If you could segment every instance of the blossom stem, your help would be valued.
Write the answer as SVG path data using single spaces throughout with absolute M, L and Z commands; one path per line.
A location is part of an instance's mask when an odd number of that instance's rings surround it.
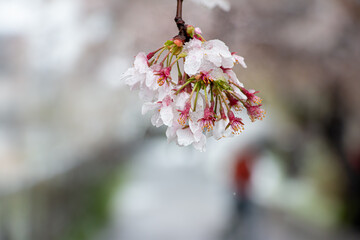
M 208 102 L 207 89 L 205 88 L 207 88 L 205 84 L 204 85 L 204 90 L 205 96 L 206 106 L 208 106 Z
M 149 60 L 154 56 L 155 56 L 156 53 L 165 48 L 165 46 L 161 47 L 160 48 L 156 50 L 149 54 L 153 54 L 153 55 Z
M 170 53 L 170 51 L 169 51 L 161 62 L 160 64 L 163 64 L 164 62 L 168 57 Z
M 195 34 L 202 40 L 200 41 L 206 42 L 206 41 L 203 37 L 203 36 L 199 34 Z
M 196 82 L 189 98 L 191 104 L 191 100 L 196 89 L 197 89 L 199 82 Z M 196 110 L 196 106 L 198 93 L 200 91 L 197 91 L 197 92 L 194 105 L 194 112 Z
M 177 62 L 181 59 L 181 57 L 177 57 L 174 61 L 174 63 L 173 61 L 169 67 L 171 67 Z
M 176 95 L 184 88 L 195 79 L 191 78 L 187 81 L 187 82 L 180 87 L 175 94 Z
M 164 47 L 160 52 L 155 60 L 154 64 L 156 64 L 159 59 L 161 55 L 164 51 L 166 48 Z
M 174 54 L 174 53 L 173 51 L 169 60 L 168 65 L 170 64 L 173 58 Z
M 197 91 L 194 104 L 194 111 L 196 111 L 197 102 L 199 93 L 200 91 L 200 87 Z
M 177 60 L 177 62 L 178 76 L 181 77 L 182 75 L 182 74 L 180 70 L 179 62 Z
M 220 114 L 223 110 L 223 107 L 221 101 L 221 99 L 218 95 L 217 99 L 219 100 L 219 106 Z
M 166 62 L 166 66 L 169 66 L 169 62 L 170 56 L 169 58 L 170 55 L 168 53 L 166 60 L 167 64 Z
M 238 96 L 235 92 L 231 91 L 226 91 L 233 96 L 243 104 L 244 104 L 245 101 Z
M 230 111 L 230 108 L 224 97 L 222 93 L 220 93 L 220 96 L 224 103 L 228 111 Z
M 158 49 L 153 52 L 156 53 L 166 47 L 164 46 L 163 46 Z
M 217 95 L 215 98 L 215 102 L 214 113 L 218 112 L 217 111 L 218 99 Z
M 199 82 L 196 82 L 194 85 L 194 87 L 191 93 L 190 98 L 191 99 L 197 87 Z
M 231 80 L 229 80 L 229 83 L 232 84 L 238 88 L 239 88 L 239 91 L 240 89 L 243 93 L 242 89 L 243 88 L 239 85 L 235 83 Z

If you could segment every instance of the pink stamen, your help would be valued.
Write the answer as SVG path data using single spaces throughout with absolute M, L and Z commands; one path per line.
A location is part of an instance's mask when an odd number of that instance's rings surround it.
M 260 108 L 261 104 L 257 105 L 258 106 L 253 106 L 249 104 L 245 104 L 245 106 L 247 110 L 247 112 L 252 122 L 254 122 L 256 120 L 263 120 L 265 116 L 266 112 L 266 111 Z
M 243 88 L 241 88 L 241 91 L 246 95 L 248 99 L 247 100 L 250 104 L 254 104 L 259 105 L 262 101 L 262 99 L 254 94 L 259 93 L 259 91 L 251 90 L 248 91 L 247 89 Z
M 237 118 L 232 111 L 228 111 L 229 124 L 233 130 L 233 134 L 240 134 L 244 129 L 244 123 L 243 123 L 241 118 Z
M 167 68 L 163 68 L 155 73 L 155 75 L 158 75 L 159 77 L 157 81 L 157 84 L 158 82 L 159 86 L 162 86 L 165 82 L 166 81 L 168 80 L 166 79 L 171 79 L 170 72 L 171 72 L 171 68 L 169 67 L 165 67 Z
M 211 108 L 207 106 L 204 111 L 204 117 L 198 120 L 199 122 L 200 120 L 200 125 L 202 126 L 203 130 L 206 128 L 208 132 L 213 129 L 214 125 L 214 123 L 216 119 L 214 116 L 214 112 L 213 112 L 212 108 Z
M 191 108 L 191 104 L 189 100 L 188 103 L 187 101 L 183 110 L 178 110 L 180 113 L 179 119 L 178 120 L 179 124 L 183 125 L 184 126 L 189 117 L 189 113 Z

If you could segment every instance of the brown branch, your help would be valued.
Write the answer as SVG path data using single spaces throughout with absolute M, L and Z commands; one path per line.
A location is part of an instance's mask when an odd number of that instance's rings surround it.
M 177 11 L 175 21 L 177 21 L 177 18 L 181 19 L 182 17 L 182 6 L 183 0 L 177 0 Z
M 185 22 L 182 18 L 182 8 L 183 0 L 177 0 L 177 8 L 176 15 L 175 19 L 174 19 L 179 30 L 179 34 L 173 38 L 175 38 L 178 39 L 184 42 L 186 42 L 190 40 L 189 36 L 187 34 L 186 30 L 186 26 Z

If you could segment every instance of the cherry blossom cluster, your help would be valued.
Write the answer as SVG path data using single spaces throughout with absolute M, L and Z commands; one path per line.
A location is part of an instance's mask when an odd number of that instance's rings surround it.
M 219 139 L 236 135 L 242 132 L 244 128 L 243 120 L 238 115 L 244 110 L 252 121 L 264 119 L 265 112 L 261 107 L 261 98 L 256 96 L 257 90 L 247 90 L 239 80 L 232 69 L 237 64 L 247 68 L 243 57 L 231 52 L 224 42 L 217 40 L 206 41 L 202 36 L 201 30 L 189 25 L 186 30 L 190 40 L 186 42 L 177 38 L 168 41 L 160 48 L 148 54 L 141 52 L 135 57 L 134 66 L 126 71 L 121 78 L 133 90 L 139 90 L 139 96 L 145 102 L 142 108 L 142 113 L 152 112 L 151 123 L 158 128 L 163 125 L 167 126 L 166 135 L 169 141 L 174 141 L 181 146 L 193 145 L 197 150 L 204 151 L 208 137 Z

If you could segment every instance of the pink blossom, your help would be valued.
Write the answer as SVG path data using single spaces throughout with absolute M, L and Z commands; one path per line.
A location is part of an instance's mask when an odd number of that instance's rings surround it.
M 179 124 L 183 125 L 184 126 L 188 119 L 190 114 L 191 104 L 189 100 L 188 102 L 186 102 L 185 108 L 182 110 L 178 110 L 180 113 L 178 120 Z
M 263 120 L 263 117 L 264 119 L 266 113 L 265 110 L 264 110 L 259 107 L 263 106 L 261 104 L 254 106 L 247 104 L 245 104 L 245 106 L 247 110 L 247 112 L 252 122 L 254 122 L 256 120 Z
M 171 79 L 171 74 L 170 76 L 171 70 L 171 68 L 169 67 L 165 67 L 167 68 L 163 68 L 158 71 L 155 71 L 155 75 L 159 76 L 158 77 L 157 82 L 159 86 L 161 86 L 169 79 Z
M 191 42 L 185 44 L 185 50 L 187 53 L 184 69 L 185 72 L 190 75 L 194 75 L 199 73 L 203 71 L 209 71 L 221 67 L 227 68 L 231 68 L 234 66 L 234 62 L 233 57 L 227 46 L 222 41 L 218 40 L 212 40 L 204 42 L 197 39 L 193 39 L 189 41 Z
M 199 119 L 200 125 L 204 131 L 205 127 L 206 128 L 208 132 L 213 129 L 216 118 L 214 117 L 214 113 L 211 107 L 206 107 L 204 111 L 204 114 L 203 118 Z
M 243 106 L 241 102 L 237 99 L 231 95 L 230 94 L 227 96 L 229 101 L 229 105 L 230 107 L 234 107 L 235 110 L 239 111 L 241 110 Z
M 155 112 L 152 117 L 152 124 L 157 127 L 158 127 L 164 124 L 165 125 L 171 127 L 173 122 L 175 110 L 172 99 L 170 96 L 166 96 L 163 101 L 160 101 L 156 103 L 146 103 L 143 105 L 142 112 L 145 115 L 148 111 L 155 110 Z
M 157 50 L 148 54 L 140 53 L 135 57 L 134 66 L 126 71 L 120 78 L 133 90 L 137 88 L 141 99 L 145 101 L 142 108 L 142 113 L 152 112 L 151 123 L 158 128 L 163 125 L 167 126 L 166 135 L 169 141 L 174 141 L 180 146 L 191 146 L 200 151 L 205 151 L 207 138 L 212 137 L 219 139 L 226 137 L 231 137 L 243 131 L 244 123 L 238 115 L 244 106 L 252 122 L 265 117 L 265 111 L 261 107 L 261 98 L 256 95 L 258 91 L 245 89 L 244 85 L 239 81 L 233 69 L 236 63 L 246 68 L 244 58 L 231 52 L 224 42 L 216 39 L 207 41 L 201 36 L 201 30 L 188 25 L 189 29 L 188 37 L 192 39 L 183 45 L 181 39 L 174 38 L 168 41 Z M 178 75 L 177 80 L 172 80 L 171 74 L 174 66 Z
M 247 66 L 244 60 L 244 57 L 238 55 L 237 56 L 235 52 L 232 53 L 234 62 L 240 64 L 243 68 L 247 68 Z
M 145 82 L 147 73 L 150 69 L 148 65 L 146 54 L 142 52 L 140 52 L 135 58 L 134 65 L 135 66 L 129 69 L 121 76 L 120 80 L 125 82 L 126 84 L 130 86 L 131 89 L 139 89 L 141 85 Z
M 248 102 L 252 105 L 259 105 L 262 101 L 262 99 L 254 94 L 259 93 L 259 91 L 251 90 L 248 91 L 247 89 L 243 88 L 241 88 L 241 91 L 246 95 L 247 99 Z
M 195 33 L 198 34 L 202 34 L 202 32 L 200 28 L 196 27 L 195 29 Z
M 236 134 L 240 134 L 244 129 L 244 123 L 243 123 L 241 118 L 237 118 L 232 111 L 228 111 L 229 124 L 228 125 L 229 127 L 230 125 L 233 130 L 233 133 Z

